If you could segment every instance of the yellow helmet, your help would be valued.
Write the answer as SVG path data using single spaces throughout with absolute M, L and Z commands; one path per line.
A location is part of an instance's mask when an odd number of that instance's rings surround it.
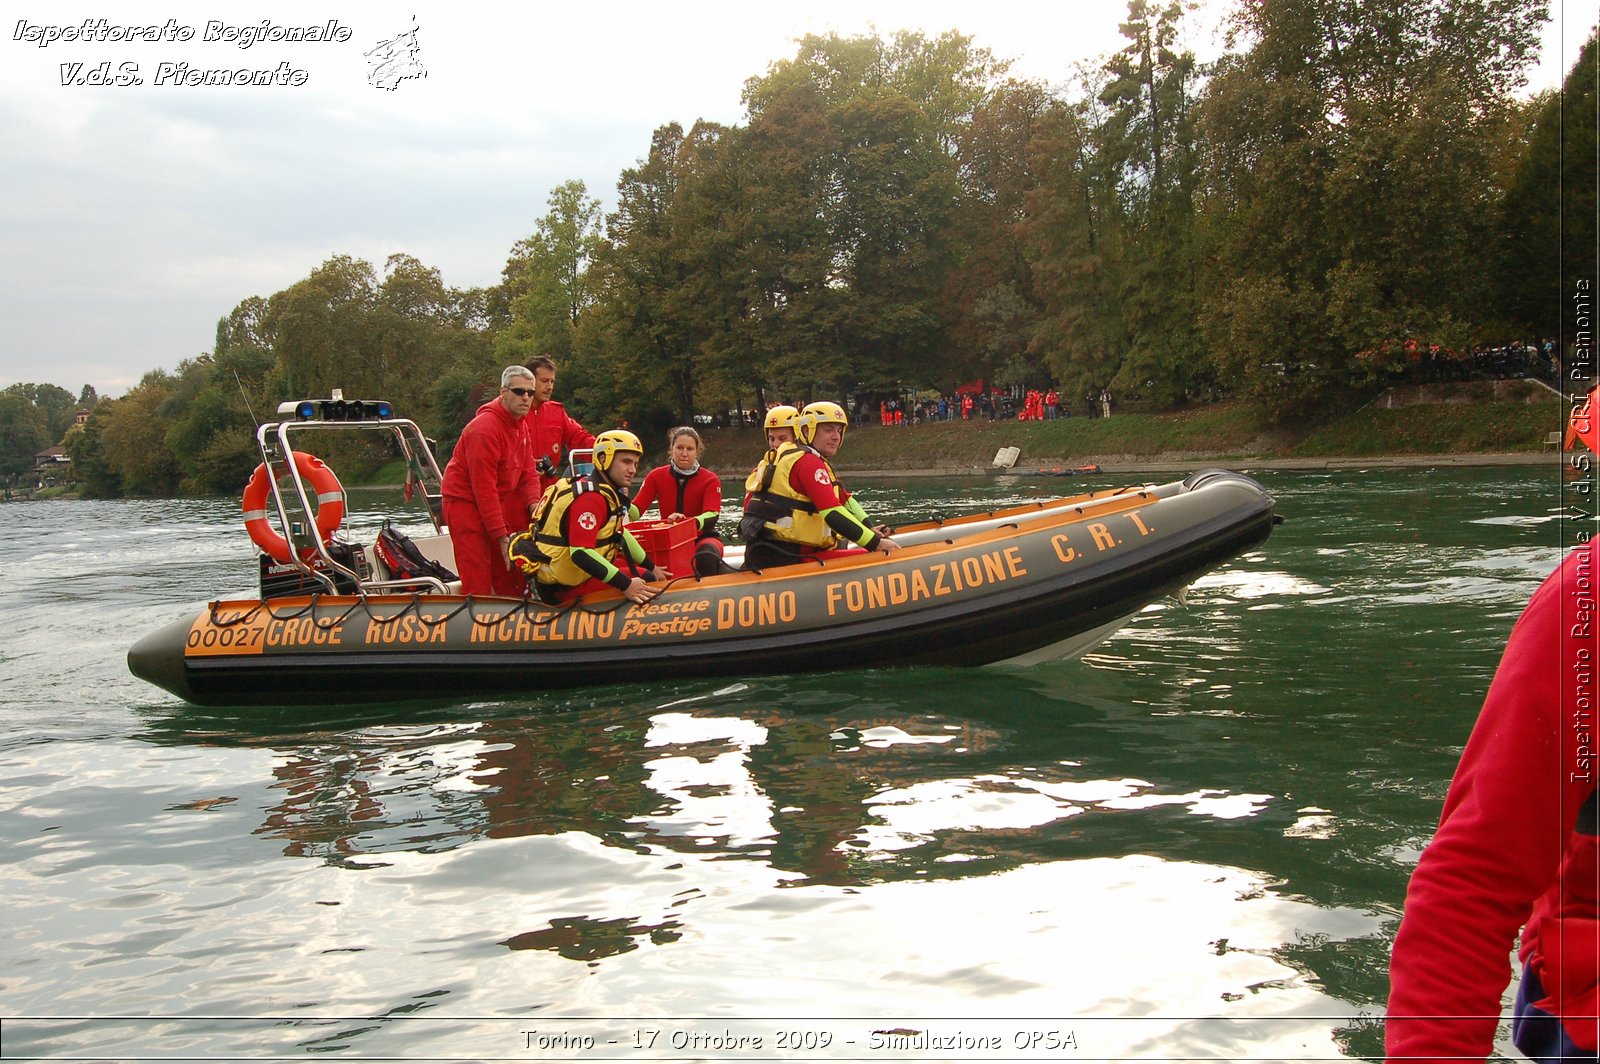
M 783 404 L 774 406 L 767 411 L 764 423 L 764 430 L 770 430 L 780 428 L 794 431 L 799 412 L 794 406 Z
M 643 456 L 642 443 L 636 435 L 626 429 L 613 429 L 604 432 L 595 438 L 593 445 L 593 464 L 598 471 L 608 471 L 618 453 L 631 452 Z
M 847 430 L 849 422 L 845 411 L 839 404 L 829 401 L 815 401 L 804 407 L 797 421 L 795 429 L 797 439 L 803 444 L 809 446 L 814 442 L 816 429 L 821 424 L 838 424 Z

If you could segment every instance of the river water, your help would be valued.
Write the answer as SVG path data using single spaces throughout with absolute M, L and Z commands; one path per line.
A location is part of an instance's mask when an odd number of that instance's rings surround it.
M 1015 669 L 915 669 L 601 688 L 486 702 L 235 712 L 191 708 L 128 675 L 123 656 L 133 639 L 223 594 L 250 590 L 253 559 L 233 501 L 31 503 L 0 507 L 0 691 L 0 874 L 8 931 L 0 940 L 0 1012 L 6 1057 L 212 1059 L 327 1054 L 365 1058 L 555 1060 L 1327 1059 L 1380 1053 L 1387 956 L 1404 891 L 1513 620 L 1560 553 L 1559 482 L 1549 467 L 1261 474 L 1287 520 L 1268 543 L 1142 614 L 1088 659 Z M 874 514 L 912 521 L 1086 486 L 1069 480 L 1019 478 L 862 484 Z

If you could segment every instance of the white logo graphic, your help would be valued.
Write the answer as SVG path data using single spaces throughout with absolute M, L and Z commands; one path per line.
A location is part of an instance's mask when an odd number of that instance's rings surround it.
M 372 49 L 364 53 L 368 61 L 368 81 L 373 87 L 393 92 L 402 81 L 413 79 L 425 79 L 428 73 L 418 58 L 417 28 L 414 24 L 412 29 L 389 40 L 381 41 Z
M 594 531 L 597 526 L 598 522 L 596 515 L 589 513 L 584 513 L 579 516 L 578 521 L 579 526 L 586 531 Z

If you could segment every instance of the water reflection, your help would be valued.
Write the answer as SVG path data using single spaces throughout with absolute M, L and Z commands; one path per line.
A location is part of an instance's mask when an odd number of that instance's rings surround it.
M 205 1056 L 338 1050 L 373 1055 L 507 1055 L 485 1017 L 655 1015 L 1088 1016 L 1079 1056 L 1278 1058 L 1376 1053 L 1387 950 L 1401 896 L 1513 616 L 1553 561 L 1550 508 L 1512 471 L 1268 477 L 1289 521 L 1265 547 L 1147 611 L 1085 662 L 1012 669 L 924 669 L 583 690 L 517 701 L 229 713 L 183 708 L 129 678 L 120 658 L 132 636 L 250 581 L 236 503 L 74 505 L 83 534 L 62 535 L 33 508 L 7 533 L 21 623 L 0 655 L 0 678 L 15 692 L 0 750 L 0 883 L 17 927 L 2 959 L 15 1013 L 157 1017 L 173 1043 L 130 1020 L 68 1025 L 14 1043 L 41 1056 Z M 997 500 L 969 482 L 885 493 L 903 518 Z M 214 1017 L 296 1017 L 241 1032 Z M 432 1014 L 435 1027 L 389 1023 Z
M 1011 708 L 957 718 L 939 713 L 862 715 L 857 709 L 800 715 L 768 707 L 673 709 L 630 717 L 625 706 L 597 719 L 523 717 L 428 728 L 376 728 L 298 748 L 273 745 L 273 803 L 258 833 L 284 841 L 284 854 L 343 862 L 356 855 L 447 850 L 477 839 L 586 832 L 610 846 L 754 860 L 770 865 L 790 882 L 844 885 L 939 874 L 981 858 L 986 873 L 1031 862 L 1040 839 L 1058 835 L 1084 846 L 1100 838 L 1127 838 L 1116 818 L 1136 811 L 1149 818 L 1141 851 L 1188 857 L 1198 844 L 1193 823 L 1272 815 L 1288 830 L 1297 811 L 1279 795 L 1229 787 L 1190 725 L 1186 756 L 1168 763 L 1152 758 L 1169 705 L 1157 711 L 1061 702 L 1007 678 L 983 679 L 984 686 L 1004 685 Z M 948 693 L 960 680 L 934 675 Z
M 1387 912 L 1369 909 L 1370 890 L 1348 883 L 1349 856 L 1369 845 L 1370 831 L 1349 814 L 1349 800 L 1293 781 L 1298 742 L 1286 742 L 1284 773 L 1262 772 L 1240 788 L 1235 745 L 1244 727 L 1271 745 L 1272 720 L 1193 660 L 1159 705 L 1132 698 L 1115 671 L 1071 672 L 939 672 L 813 678 L 788 693 L 807 708 L 777 708 L 746 686 L 670 693 L 649 705 L 622 702 L 576 714 L 511 716 L 465 724 L 372 727 L 299 745 L 272 737 L 226 740 L 272 751 L 273 801 L 258 833 L 281 842 L 284 854 L 354 870 L 385 870 L 415 884 L 418 857 L 545 837 L 560 847 L 549 874 L 523 884 L 535 904 L 500 922 L 499 948 L 596 966 L 659 957 L 724 934 L 723 921 L 774 936 L 770 949 L 827 968 L 802 936 L 884 943 L 884 916 L 919 944 L 875 977 L 911 993 L 917 987 L 1019 1009 L 1038 994 L 1077 1002 L 1084 1015 L 1212 1015 L 1236 1006 L 1242 1016 L 1349 1009 L 1329 999 L 1328 977 L 1362 976 L 1334 996 L 1374 1005 L 1370 967 L 1381 967 Z M 1099 973 L 1081 979 L 1032 955 L 1053 940 Z M 941 917 L 964 903 L 986 913 L 970 937 Z M 853 927 L 849 899 L 880 924 L 875 935 Z M 919 915 L 938 929 L 938 947 L 909 931 Z M 927 712 L 904 711 L 906 681 L 922 692 Z M 994 914 L 1014 905 L 1025 926 L 995 926 Z M 1156 1042 L 1192 1036 L 1176 1021 L 1162 1024 Z M 972 899 L 900 893 L 920 883 Z M 1325 873 L 1310 870 L 1305 846 L 1324 847 Z M 741 915 L 729 913 L 728 875 L 735 877 Z M 1276 1036 L 1255 1030 L 1230 1036 L 1272 1045 Z M 1336 1039 L 1361 1038 L 1355 1014 Z M 1286 1025 L 1301 1038 L 1317 1023 Z

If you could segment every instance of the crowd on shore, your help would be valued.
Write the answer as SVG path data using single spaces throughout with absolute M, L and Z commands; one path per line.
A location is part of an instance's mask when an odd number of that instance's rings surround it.
M 912 396 L 903 394 L 884 396 L 867 393 L 857 396 L 850 408 L 851 424 L 859 426 L 874 424 L 885 427 L 904 427 L 938 422 L 983 420 L 1000 421 L 1056 420 L 1075 416 L 1072 407 L 1057 387 L 997 389 L 967 387 L 935 395 Z M 786 403 L 704 417 L 703 422 L 722 429 L 736 424 L 759 426 L 772 408 Z M 1086 393 L 1079 414 L 1092 418 L 1110 417 L 1115 400 L 1107 387 Z
M 1561 376 L 1561 362 L 1555 341 L 1548 339 L 1539 344 L 1516 342 L 1500 344 L 1481 344 L 1464 353 L 1436 344 L 1424 344 L 1415 340 L 1385 344 L 1358 354 L 1356 359 L 1383 367 L 1403 383 L 1422 384 L 1466 381 L 1536 378 L 1557 382 Z

